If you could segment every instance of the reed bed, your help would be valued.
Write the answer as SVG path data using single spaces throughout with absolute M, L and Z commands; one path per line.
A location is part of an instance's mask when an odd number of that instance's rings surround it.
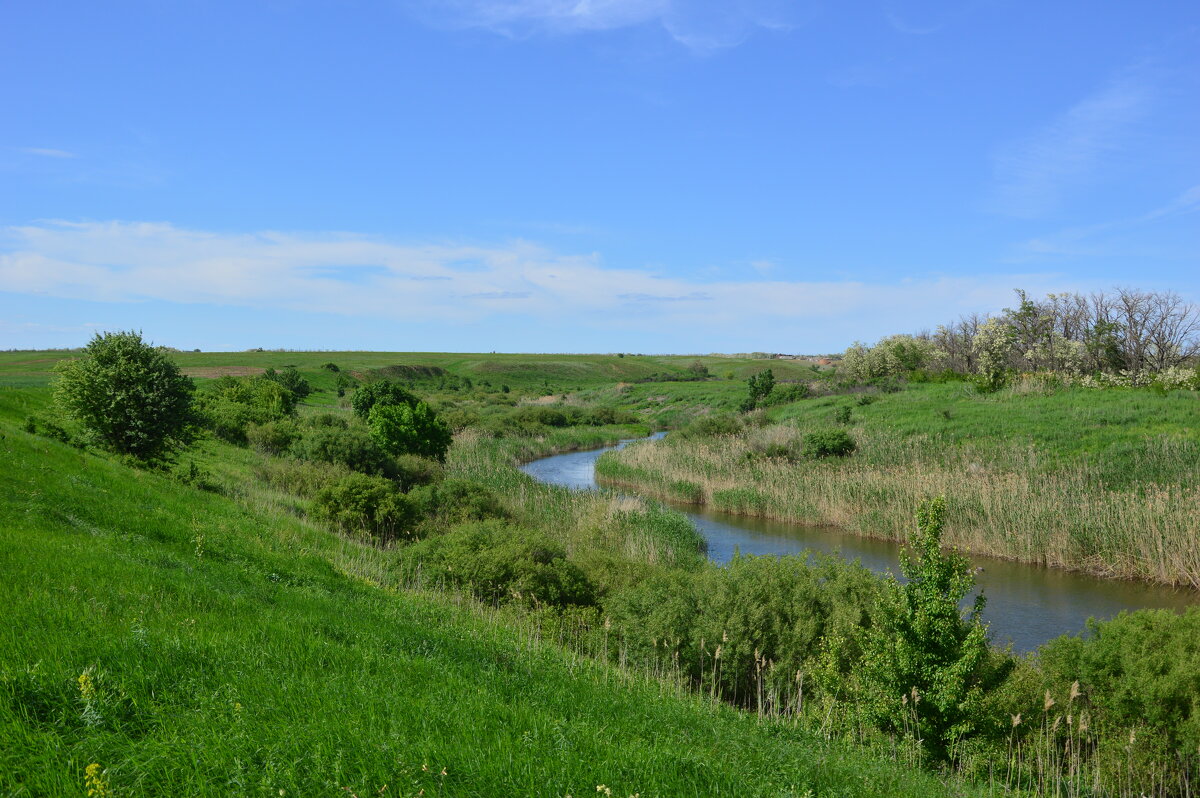
M 945 495 L 950 503 L 945 541 L 966 551 L 1119 578 L 1134 578 L 1200 589 L 1200 486 L 1144 484 L 1135 489 L 1105 489 L 1098 465 L 1081 462 L 1072 468 L 1044 467 L 1034 446 L 996 446 L 946 445 L 935 435 L 902 435 L 880 429 L 850 428 L 859 448 L 851 457 L 816 460 L 765 456 L 763 452 L 794 446 L 805 430 L 788 425 L 776 425 L 712 439 L 681 439 L 639 443 L 601 457 L 596 472 L 609 484 L 631 487 L 658 497 L 709 505 L 722 511 L 797 523 L 834 525 L 868 536 L 898 540 L 907 539 L 913 507 L 926 496 Z M 1179 457 L 1179 449 L 1196 445 L 1163 437 L 1148 445 L 1143 456 L 1149 461 Z

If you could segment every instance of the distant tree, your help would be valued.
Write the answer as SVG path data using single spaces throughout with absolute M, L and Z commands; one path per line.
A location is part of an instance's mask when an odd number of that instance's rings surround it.
M 775 379 L 771 368 L 766 370 L 747 379 L 748 394 L 741 406 L 742 410 L 747 412 L 755 409 L 761 401 L 771 393 L 775 385 Z
M 698 360 L 690 364 L 687 368 L 697 379 L 703 380 L 710 377 L 710 372 L 707 366 L 702 362 Z
M 418 397 L 396 382 L 388 380 L 379 380 L 359 387 L 355 391 L 351 400 L 352 407 L 356 415 L 365 420 L 369 417 L 371 410 L 377 405 L 405 405 L 414 406 L 419 401 Z
M 66 414 L 78 420 L 100 444 L 114 451 L 147 460 L 160 458 L 189 440 L 193 418 L 192 405 L 193 383 L 168 356 L 165 349 L 144 343 L 140 331 L 97 333 L 79 358 L 59 364 L 54 397 Z
M 293 393 L 299 399 L 303 399 L 312 393 L 312 387 L 294 366 L 289 366 L 278 372 L 272 368 L 268 368 L 263 376 L 267 379 L 277 383 Z
M 418 402 L 414 405 L 402 404 L 376 404 L 369 413 L 368 421 L 372 434 L 382 447 L 393 455 L 413 454 L 438 460 L 443 460 L 453 438 L 450 428 L 425 402 Z

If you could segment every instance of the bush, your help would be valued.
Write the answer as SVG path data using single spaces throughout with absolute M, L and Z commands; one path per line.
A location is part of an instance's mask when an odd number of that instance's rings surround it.
M 800 401 L 809 397 L 810 393 L 809 385 L 805 383 L 778 385 L 766 398 L 759 402 L 759 406 L 770 407 L 782 405 Z
M 801 449 L 801 454 L 806 457 L 813 458 L 821 458 L 831 456 L 845 457 L 857 449 L 857 445 L 853 438 L 844 430 L 824 430 L 808 433 L 803 438 Z
M 313 517 L 334 524 L 341 532 L 370 542 L 385 543 L 401 538 L 412 537 L 419 517 L 419 512 L 404 494 L 386 479 L 359 474 L 351 474 L 319 490 L 312 501 L 310 512 Z
M 281 371 L 277 371 L 272 368 L 268 368 L 262 377 L 267 380 L 277 383 L 295 395 L 299 399 L 303 399 L 312 393 L 312 387 L 308 382 L 298 371 L 295 367 L 289 366 Z
M 261 425 L 293 416 L 297 397 L 278 383 L 260 378 L 244 379 L 221 377 L 198 396 L 197 405 L 199 417 L 203 426 L 218 438 L 237 445 L 246 445 L 248 441 L 247 430 L 253 424 Z
M 494 493 L 484 486 L 463 479 L 447 479 L 439 483 L 419 486 L 411 490 L 409 494 L 415 505 L 419 507 L 422 514 L 445 525 L 450 525 L 469 520 L 483 520 L 491 518 L 504 518 L 507 514 Z
M 835 410 L 834 417 L 834 422 L 840 424 L 847 425 L 851 423 L 851 408 L 848 406 L 840 406 Z
M 1129 730 L 1139 729 L 1140 746 L 1159 743 L 1169 757 L 1200 752 L 1200 607 L 1192 606 L 1182 616 L 1168 610 L 1143 610 L 1131 613 L 1124 612 L 1108 622 L 1089 621 L 1088 637 L 1062 637 L 1043 646 L 1039 657 L 1051 687 L 1069 711 L 1068 686 L 1076 680 L 1085 704 L 1091 708 L 1095 731 L 1124 745 L 1129 743 Z
M 444 466 L 436 460 L 415 455 L 400 455 L 393 460 L 395 470 L 392 478 L 400 484 L 401 488 L 407 492 L 413 488 L 438 483 L 444 478 Z
M 350 469 L 364 474 L 389 476 L 393 474 L 395 467 L 393 461 L 374 439 L 368 430 L 359 425 L 343 429 L 332 427 L 322 427 L 306 432 L 301 439 L 292 444 L 291 452 L 300 459 L 340 464 Z
M 291 458 L 270 458 L 254 467 L 255 476 L 275 488 L 306 498 L 312 498 L 323 489 L 352 474 L 345 466 L 332 463 L 296 460 Z
M 420 399 L 394 381 L 386 380 L 379 380 L 359 387 L 355 390 L 351 400 L 351 404 L 354 412 L 359 418 L 366 420 L 375 405 L 404 405 L 415 406 Z
M 270 455 L 281 455 L 288 451 L 291 445 L 301 437 L 301 433 L 295 422 L 289 420 L 270 421 L 264 424 L 250 424 L 245 431 L 247 442 L 257 450 Z
M 733 414 L 710 414 L 712 415 L 701 416 L 692 421 L 688 426 L 679 431 L 679 436 L 686 439 L 713 437 L 738 434 L 743 430 L 743 421 Z
M 425 540 L 413 549 L 411 556 L 420 561 L 424 570 L 435 578 L 466 587 L 480 600 L 491 603 L 517 602 L 535 606 L 588 606 L 596 603 L 595 590 L 581 569 L 566 559 L 565 550 L 538 533 L 495 520 L 461 525 L 446 534 Z
M 79 421 L 90 436 L 108 449 L 144 460 L 159 459 L 190 440 L 194 418 L 192 404 L 193 384 L 168 357 L 165 349 L 153 347 L 143 341 L 140 333 L 129 332 L 95 334 L 78 359 L 59 363 L 54 397 L 65 414 Z
M 394 455 L 409 454 L 442 460 L 454 438 L 449 428 L 424 402 L 419 402 L 414 406 L 403 404 L 376 404 L 369 413 L 368 422 L 372 435 L 382 448 Z

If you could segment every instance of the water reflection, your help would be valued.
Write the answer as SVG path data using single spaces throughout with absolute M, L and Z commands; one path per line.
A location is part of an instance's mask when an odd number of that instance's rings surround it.
M 1015 651 L 1027 652 L 1053 637 L 1082 630 L 1088 617 L 1108 619 L 1125 609 L 1164 608 L 1179 610 L 1200 601 L 1200 594 L 1141 583 L 1102 580 L 1084 575 L 979 556 L 971 556 L 972 565 L 981 568 L 976 581 L 987 597 L 986 620 L 990 623 L 994 642 L 1001 645 L 1011 642 Z M 692 506 L 667 503 L 688 515 L 707 541 L 709 557 L 719 563 L 728 562 L 737 550 L 744 554 L 767 555 L 796 554 L 806 550 L 824 552 L 858 560 L 873 571 L 898 573 L 898 547 L 895 543 L 859 537 L 834 528 L 797 525 L 736 516 Z M 523 465 L 521 469 L 537 480 L 577 490 L 599 489 L 595 474 L 595 460 L 604 452 L 629 442 L 623 442 L 616 447 L 552 456 Z

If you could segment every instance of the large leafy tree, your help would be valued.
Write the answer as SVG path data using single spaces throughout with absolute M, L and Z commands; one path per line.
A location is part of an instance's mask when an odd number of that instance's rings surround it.
M 116 452 L 147 460 L 160 458 L 177 446 L 187 442 L 192 420 L 192 396 L 195 386 L 190 378 L 182 374 L 164 349 L 144 342 L 140 333 L 131 331 L 97 333 L 79 358 L 61 363 L 55 389 L 56 400 L 66 414 L 78 420 L 91 436 L 102 445 Z

